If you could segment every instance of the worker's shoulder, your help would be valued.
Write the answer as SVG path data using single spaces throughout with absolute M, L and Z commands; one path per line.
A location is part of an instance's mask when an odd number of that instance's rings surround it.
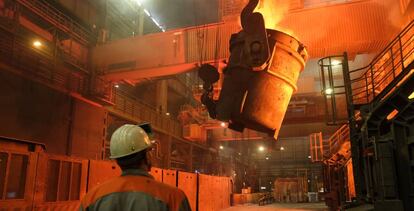
M 116 183 L 117 183 L 118 177 L 117 177 L 104 181 L 105 182 L 95 184 L 95 186 L 89 190 L 88 191 L 84 197 L 82 198 L 81 203 L 83 207 L 87 207 L 91 204 L 95 202 L 99 198 L 112 193 L 113 191 L 113 184 Z

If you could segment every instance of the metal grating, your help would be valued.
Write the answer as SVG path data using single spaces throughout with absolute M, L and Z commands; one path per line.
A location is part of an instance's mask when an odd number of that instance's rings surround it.
M 324 151 L 324 155 L 325 161 L 330 159 L 339 152 L 340 152 L 346 142 L 350 143 L 350 129 L 348 124 L 345 124 L 340 128 L 329 138 L 328 143 L 327 149 L 328 150 Z M 350 150 L 349 153 L 350 155 Z
M 84 44 L 88 44 L 91 37 L 91 33 L 77 22 L 64 14 L 55 8 L 46 1 L 38 0 L 32 1 L 34 0 L 18 0 L 18 3 L 26 7 L 34 12 L 41 17 L 48 21 L 56 27 L 65 32 L 71 35 Z
M 114 101 L 115 105 L 112 107 L 108 107 L 110 112 L 117 114 L 127 115 L 130 119 L 134 119 L 138 122 L 143 121 L 151 122 L 154 127 L 170 133 L 171 134 L 178 137 L 182 137 L 182 128 L 180 123 L 172 119 L 167 116 L 160 116 L 158 112 L 154 109 L 124 94 L 118 90 L 114 95 Z

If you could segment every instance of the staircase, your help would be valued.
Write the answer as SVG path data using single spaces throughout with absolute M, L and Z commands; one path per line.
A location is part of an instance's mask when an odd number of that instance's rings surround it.
M 414 21 L 411 21 L 387 46 L 380 54 L 374 58 L 370 64 L 364 67 L 350 71 L 353 103 L 358 107 L 362 105 L 369 104 L 373 106 L 384 100 L 384 99 L 388 94 L 393 92 L 403 81 L 407 79 L 406 76 L 412 71 L 412 63 L 414 59 Z

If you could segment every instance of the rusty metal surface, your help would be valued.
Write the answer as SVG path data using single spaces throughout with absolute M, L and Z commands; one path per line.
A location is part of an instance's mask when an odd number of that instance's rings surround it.
M 231 196 L 233 187 L 232 186 L 232 182 L 230 178 L 228 177 L 222 177 L 223 192 L 222 197 L 223 195 L 222 200 L 223 198 L 222 206 L 221 208 L 223 209 L 229 207 L 230 207 L 231 203 Z
M 29 157 L 28 162 L 27 169 L 24 175 L 26 179 L 23 200 L 0 200 L 0 204 L 1 210 L 77 210 L 79 206 L 79 200 L 86 192 L 86 184 L 88 161 L 83 159 L 65 156 L 47 154 L 43 152 L 32 152 L 30 153 L 24 153 Z M 50 161 L 58 162 L 60 165 L 58 173 L 51 173 L 50 168 Z M 8 150 L 7 153 L 18 154 L 22 154 L 22 152 L 16 152 L 12 150 Z M 66 172 L 68 176 L 64 176 L 62 172 Z M 64 163 L 67 168 L 63 168 L 62 162 Z M 49 201 L 52 197 L 56 201 Z M 57 189 L 50 188 L 52 187 L 57 187 Z
M 44 151 L 46 147 L 43 143 L 26 140 L 13 138 L 10 137 L 0 136 L 0 148 L 3 149 L 10 149 L 24 152 L 35 151 Z
M 106 117 L 106 112 L 103 108 L 99 108 L 91 105 L 79 100 L 74 100 L 73 116 L 71 130 L 72 137 L 71 138 L 71 148 L 70 150 L 72 155 L 77 156 L 83 157 L 91 159 L 102 159 L 103 155 L 103 151 L 105 139 L 105 133 L 102 132 L 106 129 L 105 119 Z
M 35 204 L 33 210 L 40 211 L 60 210 L 71 211 L 75 211 L 79 210 L 80 202 L 81 201 L 69 201 L 65 202 L 53 202 L 49 203 Z
M 163 170 L 164 169 L 153 167 L 152 166 L 150 173 L 154 178 L 157 181 L 162 182 Z
M 242 116 L 247 128 L 258 129 L 263 128 L 262 132 L 269 132 L 273 131 L 275 139 L 277 137 L 288 106 L 292 93 L 297 90 L 297 82 L 300 73 L 303 69 L 308 56 L 306 51 L 298 40 L 284 33 L 268 30 L 268 33 L 272 36 L 269 42 L 276 42 L 270 64 L 267 70 L 260 73 L 250 79 L 251 81 L 244 96 L 245 102 L 241 105 Z M 223 84 L 223 92 L 224 90 L 224 82 Z
M 178 183 L 177 185 L 179 189 L 183 190 L 186 195 L 188 199 L 192 210 L 196 211 L 197 193 L 197 174 L 185 172 L 178 172 Z
M 208 175 L 199 174 L 199 196 L 198 205 L 199 211 L 211 211 L 214 209 L 213 204 L 214 200 L 213 202 L 214 197 L 213 193 L 211 190 L 213 189 L 212 184 L 212 177 Z
M 219 210 L 224 209 L 228 207 L 230 207 L 230 199 L 231 191 L 230 182 L 230 178 L 226 177 L 214 177 L 215 181 L 215 185 L 214 187 L 218 193 L 216 196 L 216 201 L 218 201 L 218 203 L 216 205 L 216 210 Z
M 0 83 L 0 104 L 2 105 L 0 111 L 0 123 L 3 127 L 0 127 L 0 134 L 4 136 L 40 142 L 46 146 L 48 152 L 65 154 L 67 150 L 65 145 L 68 135 L 69 121 L 63 117 L 69 116 L 69 111 L 70 107 L 67 95 L 46 88 L 42 86 L 38 86 L 33 82 L 18 77 L 5 71 L 0 71 L 0 78 L 9 81 L 9 86 L 4 83 Z M 3 54 L 0 59 L 4 59 Z M 4 40 L 0 39 L 0 43 Z M 0 37 L 2 36 L 0 31 Z
M 13 211 L 17 210 L 20 211 L 20 210 L 24 211 L 28 211 L 32 210 L 32 204 L 27 204 L 22 202 L 16 201 L 12 201 L 14 202 L 8 202 L 4 203 L 0 202 L 0 211 Z
M 88 185 L 88 190 L 89 190 L 105 181 L 118 176 L 121 174 L 121 170 L 117 165 L 116 163 L 111 161 L 95 160 L 90 160 L 89 168 Z
M 59 155 L 54 155 L 43 152 L 19 152 L 8 149 L 7 152 L 4 148 L 0 149 L 3 154 L 5 153 L 23 154 L 29 156 L 26 178 L 26 186 L 23 200 L 0 200 L 0 210 L 78 210 L 81 197 L 85 196 L 88 182 L 88 190 L 111 178 L 118 176 L 121 171 L 115 163 L 110 161 L 96 160 L 90 160 Z M 200 200 L 202 204 L 199 210 L 220 210 L 229 206 L 231 189 L 230 178 L 201 175 L 203 181 L 200 185 Z M 152 168 L 151 174 L 158 180 L 173 186 L 177 186 L 184 191 L 188 198 L 193 211 L 197 209 L 197 174 L 185 172 L 179 172 L 176 170 L 165 170 L 158 168 Z M 78 175 L 79 181 L 73 175 Z M 18 146 L 17 150 L 22 150 Z
M 170 185 L 174 187 L 178 186 L 177 185 L 177 170 L 163 170 L 163 183 Z
M 199 174 L 199 198 L 198 205 L 199 211 L 214 211 L 229 207 L 230 205 L 230 196 L 231 192 L 230 185 L 230 179 L 226 177 L 219 177 Z
M 87 178 L 88 164 L 88 160 L 72 157 L 57 155 L 52 155 L 44 153 L 39 153 L 39 158 L 36 173 L 36 183 L 34 199 L 34 207 L 46 207 L 53 204 L 57 206 L 61 203 L 79 202 L 79 201 L 86 193 Z

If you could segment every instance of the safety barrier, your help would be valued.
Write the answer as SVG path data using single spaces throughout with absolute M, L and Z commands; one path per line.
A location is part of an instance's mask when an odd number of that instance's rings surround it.
M 79 201 L 86 192 L 86 181 L 88 170 L 88 160 L 79 158 L 48 154 L 38 147 L 39 144 L 27 142 L 22 142 L 0 136 L 0 210 L 77 210 L 79 206 Z
M 102 160 L 91 160 L 67 156 L 47 154 L 40 146 L 40 144 L 36 143 L 0 137 L 0 211 L 17 210 L 79 210 L 80 200 L 88 191 L 107 180 L 120 175 L 121 171 L 117 165 L 112 161 Z M 183 172 L 175 170 L 156 168 L 152 168 L 150 173 L 156 180 L 181 189 L 187 196 L 192 210 L 207 211 L 213 211 L 222 209 L 230 206 L 230 196 L 232 192 L 231 178 L 225 177 L 212 176 L 195 173 Z
M 350 142 L 350 135 L 349 126 L 347 123 L 340 128 L 329 138 L 328 143 L 329 145 L 328 150 L 324 157 L 329 158 L 333 156 L 333 155 L 341 150 L 342 147 L 343 149 L 343 144 L 347 142 Z
M 21 0 L 16 1 L 22 5 L 29 9 L 49 22 L 61 30 L 71 35 L 80 41 L 86 44 L 90 42 L 91 36 L 91 32 L 87 29 L 74 20 L 57 9 L 46 1 L 37 1 Z

